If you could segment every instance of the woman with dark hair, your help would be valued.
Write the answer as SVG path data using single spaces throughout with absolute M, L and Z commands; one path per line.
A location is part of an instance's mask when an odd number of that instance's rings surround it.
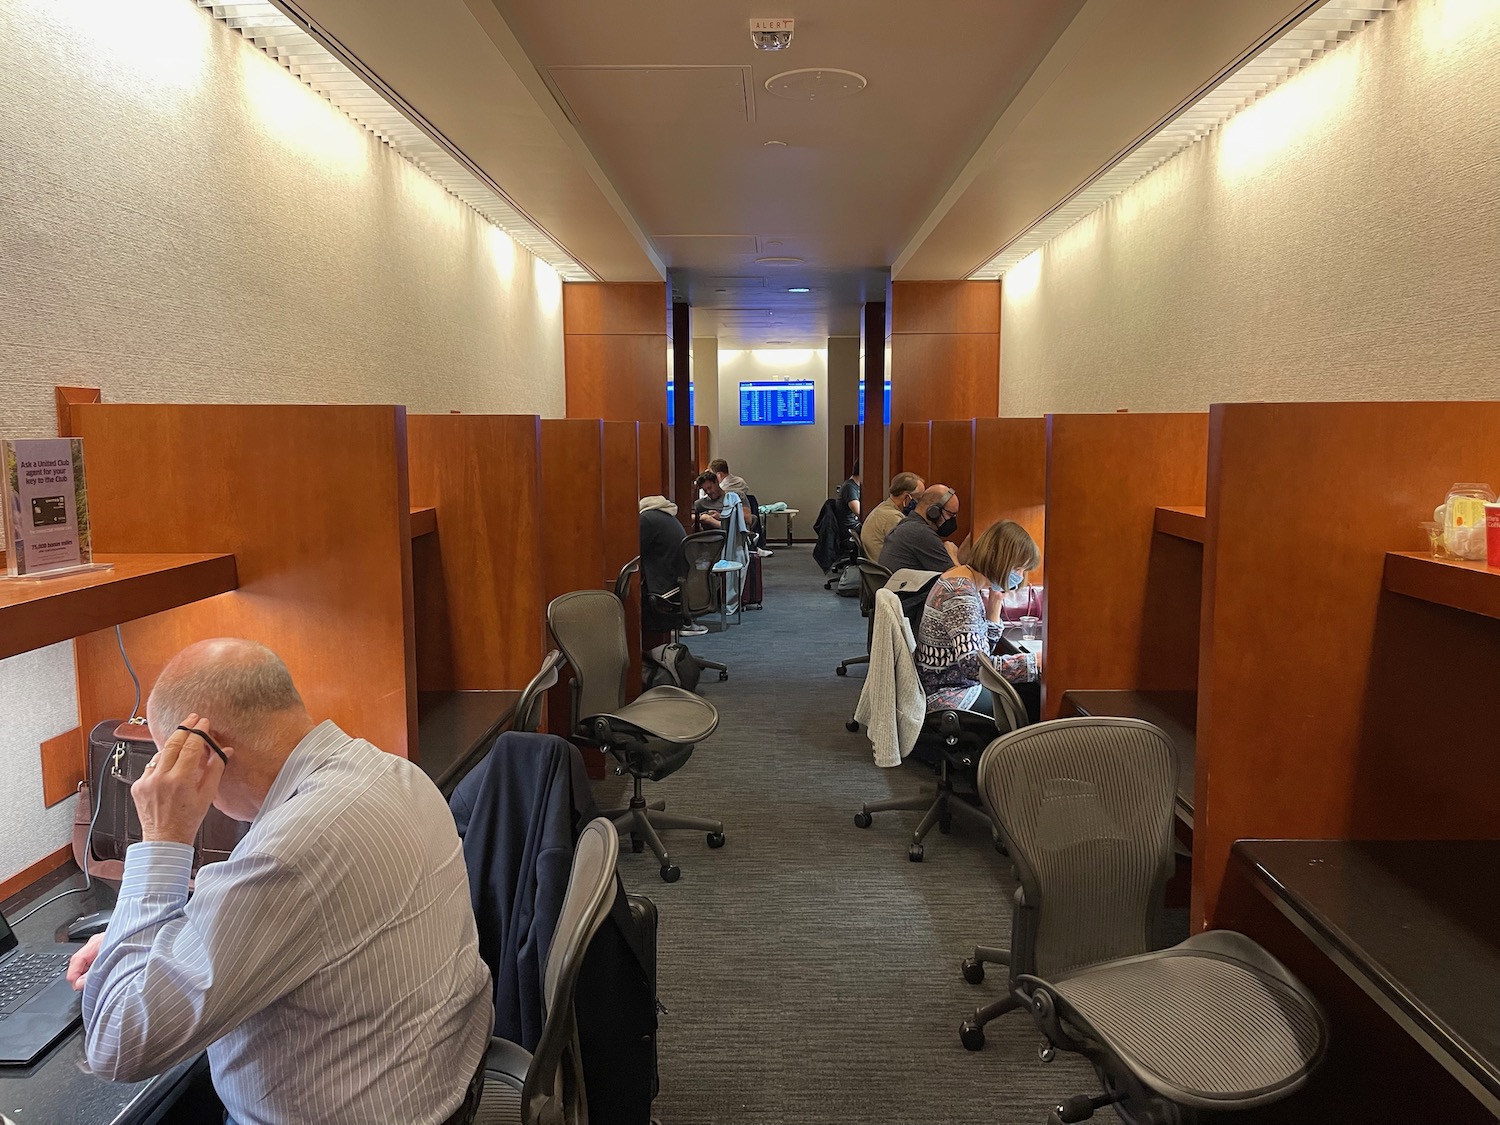
M 1001 611 L 1004 591 L 1021 586 L 1027 572 L 1040 564 L 1040 551 L 1028 532 L 1014 521 L 1004 520 L 991 525 L 976 539 L 968 562 L 948 569 L 932 584 L 919 627 L 916 664 L 927 699 L 927 711 L 958 709 L 994 714 L 993 699 L 979 681 L 980 655 L 989 656 L 1004 678 L 1015 685 L 1034 682 L 1038 675 L 1036 654 L 992 655 L 1002 633 Z

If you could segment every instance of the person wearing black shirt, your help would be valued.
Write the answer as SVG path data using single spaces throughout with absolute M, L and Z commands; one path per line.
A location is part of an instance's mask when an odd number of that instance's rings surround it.
M 858 462 L 856 461 L 853 474 L 841 484 L 836 494 L 837 515 L 842 525 L 847 528 L 857 529 L 861 515 L 861 476 Z

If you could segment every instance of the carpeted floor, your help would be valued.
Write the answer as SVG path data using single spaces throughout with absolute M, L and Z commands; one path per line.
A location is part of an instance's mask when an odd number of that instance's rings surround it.
M 1040 1125 L 1060 1096 L 1099 1090 L 1091 1068 L 1072 1055 L 1044 1065 L 1037 1057 L 1038 1034 L 1022 1012 L 990 1024 L 986 1049 L 971 1054 L 958 1043 L 958 1024 L 974 1006 L 1001 994 L 1003 969 L 976 987 L 963 982 L 958 965 L 976 941 L 1005 944 L 1012 884 L 1007 863 L 980 834 L 957 822 L 951 835 L 928 837 L 925 863 L 909 863 L 905 850 L 920 813 L 880 813 L 867 831 L 852 822 L 861 801 L 919 790 L 933 775 L 916 764 L 889 771 L 874 767 L 867 738 L 844 730 L 862 683 L 862 667 L 843 679 L 833 674 L 838 660 L 863 651 L 864 625 L 856 601 L 825 592 L 808 547 L 798 546 L 765 560 L 765 606 L 726 633 L 688 639 L 692 650 L 730 665 L 726 683 L 709 672 L 699 690 L 721 710 L 720 727 L 679 773 L 647 788 L 675 811 L 722 818 L 728 843 L 712 852 L 699 832 L 669 832 L 663 839 L 684 872 L 676 885 L 662 883 L 651 853 L 621 855 L 626 887 L 650 895 L 660 909 L 661 1091 L 655 1114 L 666 1125 L 797 1125 L 839 1122 L 895 1125 Z M 600 782 L 601 802 L 620 796 L 622 781 Z

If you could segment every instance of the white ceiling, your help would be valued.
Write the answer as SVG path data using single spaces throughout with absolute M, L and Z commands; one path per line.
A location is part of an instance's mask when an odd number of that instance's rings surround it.
M 424 0 L 418 20 L 403 0 L 295 0 L 295 7 L 382 80 L 505 190 L 516 204 L 602 280 L 655 280 L 668 271 L 675 296 L 695 306 L 694 335 L 718 335 L 725 346 L 758 346 L 777 339 L 805 346 L 829 335 L 858 335 L 860 304 L 883 295 L 893 265 L 898 279 L 962 278 L 1036 221 L 1264 38 L 1307 6 L 1306 0 L 933 0 L 789 0 L 778 3 L 585 0 Z M 763 85 L 774 73 L 807 67 L 842 68 L 867 77 L 868 88 L 847 99 L 795 102 L 772 97 Z M 747 31 L 751 16 L 790 16 L 797 20 L 792 46 L 781 52 L 755 51 Z M 801 258 L 797 265 L 756 262 L 771 257 Z

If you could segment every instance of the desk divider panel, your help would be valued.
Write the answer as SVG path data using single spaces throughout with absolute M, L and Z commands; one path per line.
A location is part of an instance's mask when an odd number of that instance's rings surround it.
M 519 690 L 540 667 L 546 630 L 542 541 L 541 424 L 537 415 L 443 415 L 407 416 L 411 503 L 436 508 L 438 535 L 420 538 L 413 544 L 418 685 L 424 691 Z
M 1196 688 L 1202 551 L 1196 544 L 1153 533 L 1155 509 L 1160 504 L 1200 504 L 1205 490 L 1208 419 L 1206 414 L 1119 414 L 1047 416 L 1043 693 L 1043 718 L 1057 718 L 1064 692 L 1073 689 L 1191 690 Z
M 901 457 L 899 463 L 901 470 L 915 473 L 925 481 L 930 481 L 930 422 L 916 423 L 909 422 L 900 425 L 901 443 Z
M 235 555 L 239 590 L 123 625 L 126 647 L 146 693 L 168 660 L 191 642 L 218 636 L 242 636 L 268 645 L 286 661 L 310 710 L 387 751 L 407 757 L 415 743 L 416 703 L 405 409 L 397 406 L 321 406 L 88 404 L 72 406 L 72 431 L 85 442 L 94 548 L 100 552 L 226 552 Z M 110 629 L 80 637 L 75 645 L 81 726 L 129 714 L 134 694 Z
M 694 467 L 695 474 L 700 474 L 708 469 L 708 462 L 712 459 L 711 452 L 711 435 L 710 428 L 705 425 L 696 425 L 691 427 L 692 431 Z M 691 498 L 687 504 L 691 509 Z
M 1485 479 L 1500 462 L 1500 402 L 1219 404 L 1212 409 L 1198 732 L 1193 911 L 1194 926 L 1219 923 L 1219 893 L 1233 841 L 1240 838 L 1357 839 L 1500 838 L 1500 761 L 1492 736 L 1500 721 L 1500 622 L 1382 590 L 1385 552 L 1416 547 L 1418 527 L 1455 481 Z
M 541 470 L 543 505 L 550 513 L 542 529 L 544 593 L 547 602 L 574 590 L 604 588 L 603 576 L 606 569 L 606 541 L 604 509 L 604 475 L 603 422 L 598 419 L 542 419 L 541 424 Z M 567 682 L 571 674 L 565 667 L 560 682 L 548 695 L 548 730 L 569 738 L 571 697 Z
M 962 543 L 973 528 L 974 420 L 935 420 L 930 423 L 930 446 L 929 469 L 931 475 L 924 478 L 930 486 L 935 483 L 944 483 L 956 490 L 959 498 L 958 528 L 950 539 L 955 545 Z
M 639 481 L 640 496 L 657 495 L 666 495 L 666 483 L 670 478 L 669 465 L 670 430 L 664 425 L 655 423 L 640 423 L 638 439 Z
M 602 479 L 605 538 L 603 585 L 612 588 L 623 565 L 640 555 L 639 514 L 640 481 L 638 423 L 605 421 L 603 425 L 603 463 L 605 467 Z M 630 671 L 627 683 L 627 700 L 638 696 L 641 677 L 640 581 L 638 576 L 631 584 L 631 592 L 625 603 L 627 645 L 630 653 Z
M 1039 418 L 978 418 L 974 420 L 973 496 L 964 500 L 972 506 L 972 527 L 977 534 L 999 519 L 1011 519 L 1022 525 L 1040 546 L 1045 540 L 1046 463 L 1046 419 Z M 1040 585 L 1043 581 L 1043 568 L 1039 567 L 1028 578 L 1028 582 Z

